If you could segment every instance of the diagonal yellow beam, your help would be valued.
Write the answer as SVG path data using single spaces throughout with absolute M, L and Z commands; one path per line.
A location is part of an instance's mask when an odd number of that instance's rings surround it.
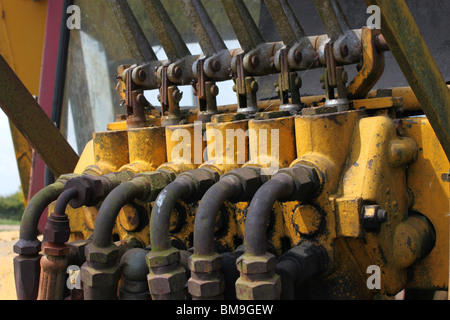
M 366 5 L 376 5 L 380 8 L 381 14 L 381 29 L 385 39 L 392 53 L 421 105 L 422 108 L 427 117 L 447 156 L 450 160 L 450 91 L 411 13 L 404 0 L 366 0 Z

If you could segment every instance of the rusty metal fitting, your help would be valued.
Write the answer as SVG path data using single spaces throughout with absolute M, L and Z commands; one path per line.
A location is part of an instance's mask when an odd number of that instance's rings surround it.
M 275 270 L 276 263 L 277 259 L 273 254 L 269 253 L 265 253 L 264 255 L 260 255 L 258 256 L 245 254 L 238 258 L 236 262 L 237 269 L 241 272 L 241 274 L 251 275 L 267 273 Z
M 223 274 L 220 271 L 222 267 L 222 258 L 219 254 L 215 254 L 207 256 L 201 256 L 193 254 L 195 255 L 190 256 L 188 260 L 188 266 L 191 271 L 191 277 L 188 281 L 188 290 L 193 299 L 222 299 L 225 288 L 225 282 Z
M 147 277 L 150 294 L 154 300 L 164 299 L 175 300 L 182 300 L 186 299 L 186 283 L 187 279 L 185 270 L 178 262 L 164 267 L 156 267 L 150 268 L 150 272 Z
M 49 242 L 44 242 L 42 245 L 42 250 L 45 255 L 47 255 L 57 257 L 62 257 L 66 256 L 69 252 L 70 251 L 70 247 L 68 245 L 64 244 L 55 243 Z
M 256 256 L 245 254 L 238 258 L 236 262 L 236 265 L 240 273 L 240 276 L 235 284 L 236 296 L 239 300 L 277 300 L 280 298 L 281 290 L 281 278 L 275 273 L 276 257 L 269 253 L 262 256 Z
M 141 200 L 145 202 L 151 202 L 155 201 L 157 197 L 164 188 L 170 183 L 175 180 L 176 174 L 171 171 L 163 169 L 159 169 L 155 172 L 138 173 L 135 178 L 145 177 L 148 181 L 148 186 L 146 198 Z
M 294 185 L 291 195 L 285 198 L 278 200 L 285 201 L 302 201 L 308 198 L 314 197 L 317 194 L 321 187 L 321 180 L 319 176 L 320 174 L 316 168 L 306 165 L 302 164 L 298 164 L 290 168 L 280 169 L 276 175 L 281 174 L 285 174 L 292 178 Z
M 67 259 L 65 255 L 47 255 L 42 258 L 40 262 L 41 268 L 39 287 L 38 300 L 62 300 L 64 297 L 65 277 L 66 271 L 68 264 Z M 66 251 L 68 251 L 68 247 L 66 245 Z
M 267 182 L 268 178 L 266 175 L 261 175 L 261 168 L 248 166 L 236 169 L 224 174 L 220 179 L 224 179 L 231 176 L 236 177 L 239 179 L 241 186 L 241 190 L 239 190 L 239 196 L 235 198 L 230 200 L 234 202 L 247 201 L 250 199 L 261 186 L 263 183 Z
M 62 244 L 66 243 L 69 239 L 70 235 L 70 228 L 68 216 L 66 215 L 61 216 L 54 213 L 52 213 L 48 218 L 46 225 L 44 229 L 44 240 L 53 243 Z
M 101 247 L 97 246 L 92 242 L 86 246 L 85 251 L 86 261 L 95 264 L 100 264 L 104 267 L 105 266 L 111 266 L 117 264 L 119 256 L 119 249 L 114 243 L 106 247 Z
M 189 177 L 192 181 L 190 184 L 190 190 L 188 194 L 182 198 L 182 200 L 197 201 L 201 199 L 206 192 L 212 185 L 218 181 L 220 177 L 217 171 L 212 169 L 206 168 L 199 168 L 182 173 L 179 177 L 180 179 L 184 179 L 184 177 Z
M 109 268 L 99 269 L 92 264 L 87 262 L 82 265 L 81 270 L 81 277 L 83 285 L 84 292 L 84 296 L 85 300 L 113 300 L 117 298 L 117 292 L 118 282 L 120 278 L 120 269 L 118 265 Z
M 151 251 L 146 255 L 146 259 L 148 267 L 151 268 L 163 267 L 177 263 L 179 263 L 181 259 L 179 250 L 175 248 L 171 247 L 169 249 L 162 251 L 154 251 L 156 250 Z

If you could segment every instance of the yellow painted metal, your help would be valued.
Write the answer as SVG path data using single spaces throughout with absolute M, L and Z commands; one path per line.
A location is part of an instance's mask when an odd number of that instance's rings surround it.
M 37 96 L 39 91 L 42 58 L 47 12 L 47 0 L 35 1 L 0 0 L 0 11 L 2 15 L 0 19 L 0 55 L 2 55 L 27 88 L 33 95 Z M 27 204 L 33 150 L 28 141 L 10 121 L 10 128 L 16 156 L 25 204 Z
M 123 166 L 130 163 L 129 162 L 128 136 L 127 131 L 105 131 L 103 132 L 97 132 L 93 134 L 93 145 L 95 165 L 89 166 L 85 171 L 86 174 L 98 175 L 102 175 L 118 171 Z
M 271 168 L 287 168 L 296 158 L 296 144 L 294 126 L 294 117 L 283 117 L 274 119 L 256 120 L 254 119 L 249 122 L 250 156 L 250 160 L 245 166 L 253 166 Z
M 403 118 L 403 126 L 404 134 L 411 137 L 417 142 L 418 154 L 416 161 L 408 167 L 407 176 L 408 188 L 411 194 L 413 211 L 423 214 L 432 222 L 436 232 L 436 243 L 434 249 L 424 258 L 417 262 L 412 268 L 414 277 L 408 284 L 408 288 L 448 289 L 449 259 L 449 196 L 449 183 L 442 180 L 441 175 L 449 172 L 450 164 L 442 147 L 439 142 L 429 121 L 426 117 Z
M 154 171 L 161 165 L 166 162 L 167 157 L 165 145 L 166 143 L 165 128 L 161 127 L 148 127 L 150 128 L 130 129 L 128 131 L 129 161 L 130 163 L 122 167 L 119 171 L 130 171 L 134 173 L 149 171 Z
M 380 33 L 379 30 L 366 27 L 362 29 L 362 34 L 361 34 L 363 53 L 362 65 L 361 69 L 356 76 L 348 86 L 347 89 L 348 95 L 353 99 L 361 99 L 366 97 L 366 96 L 378 81 L 383 73 L 385 65 L 384 52 L 378 52 L 374 44 L 376 35 Z
M 245 120 L 241 121 L 226 122 L 214 123 L 206 123 L 207 159 L 201 166 L 211 168 L 217 171 L 221 175 L 227 172 L 240 167 L 248 161 L 249 155 L 248 121 Z

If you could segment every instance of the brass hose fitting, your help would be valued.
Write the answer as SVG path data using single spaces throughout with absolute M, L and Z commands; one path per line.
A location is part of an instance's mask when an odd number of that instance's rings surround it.
M 119 262 L 119 249 L 112 241 L 111 237 L 116 219 L 122 207 L 128 203 L 137 199 L 147 202 L 153 202 L 161 190 L 176 178 L 174 173 L 164 170 L 159 170 L 155 172 L 141 173 L 137 175 L 130 181 L 123 183 L 112 191 L 104 200 L 98 214 L 91 243 L 87 245 L 85 251 L 86 261 L 81 268 L 81 276 L 83 287 L 85 300 L 96 300 L 94 299 L 107 300 L 116 299 L 118 282 L 120 273 Z
M 156 200 L 152 210 L 150 225 L 151 252 L 146 257 L 149 269 L 148 280 L 150 292 L 154 300 L 161 299 L 185 299 L 187 294 L 186 287 L 186 271 L 180 264 L 181 257 L 179 251 L 171 246 L 170 241 L 170 217 L 175 205 L 178 200 L 182 200 L 191 202 L 198 201 L 212 185 L 218 181 L 219 177 L 218 173 L 214 170 L 206 168 L 201 168 L 188 171 L 179 176 L 163 190 Z
M 189 268 L 191 271 L 191 277 L 188 282 L 188 290 L 193 299 L 223 299 L 224 288 L 224 278 L 221 271 L 222 267 L 222 260 L 220 255 L 215 252 L 214 239 L 214 229 L 217 215 L 221 207 L 225 201 L 239 202 L 242 201 L 248 201 L 260 187 L 264 183 L 267 181 L 267 176 L 261 175 L 261 169 L 254 167 L 243 167 L 229 172 L 221 177 L 220 181 L 215 184 L 206 192 L 201 201 L 197 211 L 194 228 L 194 253 L 189 259 Z
M 257 191 L 250 204 L 245 226 L 244 242 L 245 246 L 245 252 L 236 262 L 237 267 L 240 272 L 240 276 L 236 283 L 236 294 L 238 299 L 243 300 L 254 300 L 279 299 L 281 292 L 281 284 L 279 276 L 275 274 L 276 258 L 273 254 L 266 252 L 267 246 L 267 239 L 266 230 L 270 213 L 275 202 L 278 201 L 303 201 L 311 198 L 316 195 L 321 186 L 319 175 L 315 168 L 304 165 L 297 165 L 287 169 L 282 169 L 275 175 Z

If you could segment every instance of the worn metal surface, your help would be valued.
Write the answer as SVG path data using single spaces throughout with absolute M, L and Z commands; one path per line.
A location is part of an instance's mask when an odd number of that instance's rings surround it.
M 61 174 L 73 172 L 79 158 L 64 137 L 56 128 L 35 100 L 2 57 L 0 57 L 0 106 L 10 119 L 15 125 L 29 141 L 35 149 L 41 156 L 56 177 L 60 176 Z
M 388 45 L 420 103 L 445 151 L 448 157 L 450 155 L 450 116 L 448 110 L 450 110 L 450 92 L 440 71 L 415 21 L 404 0 L 394 2 L 371 0 L 367 0 L 366 3 L 380 6 L 382 18 L 382 31 Z

